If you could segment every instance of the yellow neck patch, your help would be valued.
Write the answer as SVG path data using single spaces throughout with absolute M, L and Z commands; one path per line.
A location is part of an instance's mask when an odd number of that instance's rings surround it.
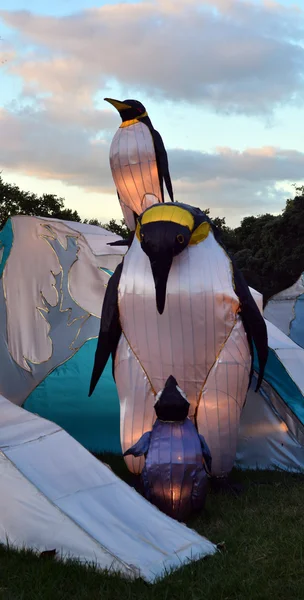
M 128 127 L 137 123 L 139 123 L 139 120 L 137 119 L 134 119 L 130 120 L 122 122 L 119 128 L 124 128 Z
M 135 234 L 138 240 L 141 242 L 140 233 L 140 226 L 139 222 L 137 222 Z
M 205 240 L 207 237 L 210 231 L 211 225 L 207 222 L 203 222 L 198 226 L 192 234 L 190 240 L 189 245 L 195 245 Z
M 192 232 L 194 225 L 194 218 L 192 214 L 188 211 L 173 204 L 172 205 L 164 204 L 159 204 L 149 209 L 144 213 L 141 221 L 142 225 L 154 222 L 163 221 L 173 222 L 181 225 L 186 227 Z
M 139 122 L 139 118 L 140 119 L 144 117 L 148 116 L 148 114 L 149 113 L 145 112 L 143 113 L 137 117 L 137 118 L 122 122 L 119 128 L 123 128 L 128 127 L 135 124 Z

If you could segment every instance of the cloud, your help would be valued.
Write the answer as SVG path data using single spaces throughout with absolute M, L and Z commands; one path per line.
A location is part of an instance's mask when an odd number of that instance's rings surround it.
M 295 181 L 303 177 L 304 169 L 304 153 L 294 150 L 288 150 L 271 147 L 249 148 L 241 152 L 230 148 L 218 148 L 215 153 L 207 153 L 195 151 L 175 150 L 171 151 L 172 161 L 172 173 L 175 178 L 197 182 L 215 180 L 219 177 L 228 180 L 240 180 L 255 182 L 270 182 L 290 180 Z
M 25 174 L 42 178 L 57 179 L 72 185 L 78 185 L 86 189 L 98 188 L 104 192 L 113 191 L 113 184 L 109 164 L 109 143 L 103 139 L 96 139 L 95 134 L 91 138 L 85 126 L 79 122 L 71 124 L 66 123 L 63 127 L 55 112 L 44 110 L 38 111 L 28 108 L 13 112 L 0 108 L 0 124 L 1 138 L 6 140 L 6 144 L 1 144 L 0 153 L 0 165 L 7 168 L 17 170 Z M 97 121 L 97 115 L 93 116 Z M 104 115 L 100 120 L 104 120 Z
M 299 104 L 303 102 L 304 95 L 303 80 L 304 50 L 301 44 L 304 23 L 303 12 L 295 7 L 287 8 L 275 2 L 260 3 L 241 0 L 158 0 L 131 4 L 107 5 L 64 17 L 51 17 L 35 15 L 29 12 L 0 11 L 0 15 L 5 23 L 16 30 L 24 41 L 34 46 L 31 57 L 26 56 L 12 67 L 24 80 L 29 87 L 33 86 L 42 91 L 47 89 L 53 94 L 63 93 L 74 96 L 75 100 L 89 106 L 92 94 L 111 80 L 116 80 L 128 91 L 138 89 L 153 97 L 201 104 L 221 112 L 252 114 L 269 114 L 277 107 L 291 102 Z
M 286 192 L 277 190 L 277 182 L 298 181 L 303 177 L 304 167 L 304 153 L 296 151 L 270 147 L 247 149 L 241 152 L 228 148 L 220 148 L 210 153 L 188 150 L 168 149 L 171 174 L 173 179 L 176 199 L 205 208 L 210 206 L 214 214 L 226 215 L 230 222 L 247 214 L 260 213 L 266 210 L 277 211 L 283 206 Z M 22 174 L 48 179 L 59 180 L 68 185 L 78 186 L 87 191 L 108 194 L 115 193 L 109 162 L 109 152 L 110 140 L 102 136 L 98 139 L 89 135 L 85 127 L 80 127 L 79 123 L 63 126 L 53 113 L 27 108 L 13 113 L 5 109 L 0 110 L 0 123 L 1 137 L 7 141 L 0 146 L 0 161 L 1 169 L 19 170 Z
M 0 11 L 4 23 L 16 31 L 10 43 L 1 50 L 6 62 L 1 66 L 8 75 L 16 76 L 22 84 L 21 96 L 0 110 L 0 135 L 5 144 L 0 144 L 0 169 L 8 169 L 32 176 L 61 182 L 88 191 L 116 195 L 109 165 L 109 145 L 120 119 L 113 108 L 98 110 L 98 97 L 108 96 L 107 87 L 120 85 L 126 97 L 137 93 L 162 101 L 163 111 L 177 103 L 190 103 L 220 112 L 267 116 L 284 104 L 302 104 L 304 97 L 303 11 L 294 7 L 288 8 L 274 2 L 260 2 L 241 0 L 155 0 L 131 4 L 107 5 L 64 17 L 41 16 L 25 11 Z M 302 181 L 304 169 L 304 153 L 289 149 L 269 147 L 247 149 L 241 152 L 232 148 L 221 147 L 209 152 L 168 148 L 170 167 L 177 199 L 205 208 L 210 207 L 213 214 L 226 215 L 228 222 L 234 223 L 247 214 L 279 211 L 283 207 L 286 192 L 278 187 L 278 183 Z

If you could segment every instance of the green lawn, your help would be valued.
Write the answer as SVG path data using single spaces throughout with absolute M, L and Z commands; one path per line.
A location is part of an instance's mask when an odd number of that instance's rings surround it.
M 118 577 L 102 574 L 91 568 L 87 569 L 74 563 L 65 565 L 50 559 L 40 559 L 28 552 L 17 553 L 0 547 L 0 600 L 11 600 L 151 600 L 304 600 L 304 477 L 300 475 L 285 474 L 277 472 L 234 472 L 234 480 L 244 484 L 244 492 L 239 496 L 210 493 L 205 513 L 187 524 L 216 543 L 225 542 L 226 550 L 213 557 L 192 564 L 179 570 L 153 586 L 145 584 L 141 579 L 131 583 Z M 106 457 L 106 462 L 110 463 L 118 475 L 129 479 L 121 459 Z

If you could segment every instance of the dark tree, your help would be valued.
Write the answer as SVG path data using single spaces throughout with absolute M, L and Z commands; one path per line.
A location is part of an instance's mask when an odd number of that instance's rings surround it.
M 47 217 L 80 222 L 81 220 L 77 212 L 64 208 L 64 199 L 50 194 L 44 194 L 41 196 L 20 190 L 19 186 L 5 183 L 0 174 L 0 230 L 8 218 L 17 215 L 25 215 Z
M 124 239 L 127 239 L 130 233 L 130 231 L 127 226 L 124 219 L 121 220 L 119 225 L 115 219 L 110 219 L 109 223 L 103 224 L 101 226 L 115 234 L 120 236 Z
M 101 226 L 103 226 L 101 222 L 96 218 L 91 218 L 93 219 L 84 219 L 83 223 L 86 224 L 97 226 L 103 227 Z
M 237 249 L 234 254 L 237 264 L 242 271 L 249 285 L 263 293 L 265 303 L 273 295 L 294 284 L 304 270 L 304 187 L 296 187 L 296 196 L 292 199 L 287 200 L 286 206 L 281 215 L 276 216 L 268 214 L 257 217 L 248 217 L 243 220 L 240 226 L 234 230 Z

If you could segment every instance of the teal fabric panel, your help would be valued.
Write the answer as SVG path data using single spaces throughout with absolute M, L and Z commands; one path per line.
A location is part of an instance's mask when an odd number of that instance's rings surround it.
M 110 359 L 97 385 L 93 395 L 88 397 L 89 386 L 97 343 L 97 338 L 86 342 L 74 356 L 49 374 L 46 378 L 30 395 L 24 404 L 24 408 L 54 422 L 64 428 L 67 432 L 88 449 L 94 452 L 106 452 L 121 453 L 120 436 L 120 406 L 116 386 L 112 376 L 112 363 Z
M 304 425 L 304 397 L 301 391 L 292 379 L 286 370 L 283 364 L 276 355 L 275 351 L 269 348 L 268 358 L 264 374 L 264 378 L 274 389 L 285 402 L 286 404 Z M 257 372 L 258 370 L 258 361 L 255 353 L 254 367 Z
M 3 228 L 0 232 L 0 252 L 3 249 L 2 259 L 0 261 L 0 278 L 2 277 L 4 269 L 12 247 L 13 243 L 13 231 L 11 219 L 8 219 L 5 224 Z

